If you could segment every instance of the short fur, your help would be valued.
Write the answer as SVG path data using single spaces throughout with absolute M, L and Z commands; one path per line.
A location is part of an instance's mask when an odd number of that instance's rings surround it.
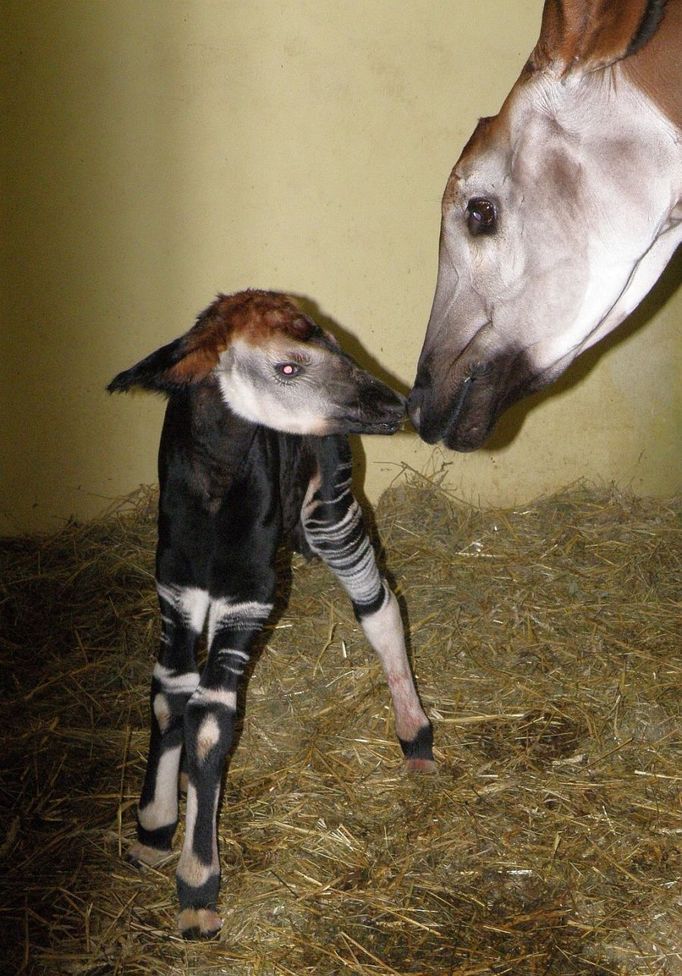
M 539 41 L 497 116 L 480 120 L 453 169 L 443 195 L 439 268 L 432 309 L 409 403 L 410 416 L 422 439 L 461 451 L 477 450 L 485 443 L 500 416 L 512 403 L 554 382 L 580 354 L 616 328 L 630 314 L 656 282 L 682 238 L 682 0 L 545 0 Z M 488 216 L 484 235 L 470 213 L 484 204 Z
M 404 414 L 404 400 L 360 368 L 324 333 L 284 296 L 262 291 L 219 297 L 198 319 L 193 329 L 115 377 L 108 389 L 119 392 L 138 386 L 169 395 L 159 452 L 160 491 L 156 572 L 161 618 L 161 643 L 150 692 L 151 736 L 148 761 L 138 809 L 138 841 L 130 850 L 131 861 L 155 864 L 169 853 L 178 818 L 178 781 L 184 756 L 187 778 L 187 819 L 184 844 L 177 871 L 180 932 L 189 939 L 215 936 L 222 922 L 216 912 L 220 881 L 216 825 L 221 776 L 226 756 L 233 745 L 237 697 L 249 665 L 253 643 L 267 621 L 275 599 L 275 555 L 284 537 L 307 554 L 316 554 L 331 567 L 350 596 L 358 620 L 382 660 L 394 702 L 396 729 L 409 769 L 432 767 L 432 729 L 419 703 L 408 664 L 398 605 L 379 569 L 351 488 L 351 455 L 346 430 L 395 430 Z M 199 674 L 195 656 L 199 635 L 207 627 L 208 661 Z M 287 432 L 288 423 L 304 430 L 308 408 L 312 430 L 330 430 L 326 436 Z M 263 410 L 267 424 L 243 416 Z M 273 409 L 280 398 L 281 416 Z

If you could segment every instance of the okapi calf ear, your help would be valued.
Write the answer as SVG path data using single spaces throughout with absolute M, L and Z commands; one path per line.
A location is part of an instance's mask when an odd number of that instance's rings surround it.
M 195 325 L 184 335 L 161 347 L 130 368 L 119 373 L 107 386 L 108 393 L 124 392 L 136 387 L 168 395 L 180 391 L 190 385 L 198 383 L 207 378 L 216 366 L 220 355 L 227 348 L 228 341 L 224 324 L 216 312 L 217 302 L 198 317 Z

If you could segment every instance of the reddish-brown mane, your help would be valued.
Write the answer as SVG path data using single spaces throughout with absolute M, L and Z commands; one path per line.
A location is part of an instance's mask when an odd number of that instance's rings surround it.
M 220 356 L 234 338 L 239 337 L 255 346 L 262 344 L 279 331 L 296 339 L 306 341 L 316 329 L 315 325 L 301 313 L 292 300 L 283 295 L 265 291 L 252 290 L 232 295 L 220 295 L 199 317 L 196 324 L 185 337 L 184 356 L 169 372 L 172 380 L 179 383 L 195 382 L 207 376 L 215 368 Z

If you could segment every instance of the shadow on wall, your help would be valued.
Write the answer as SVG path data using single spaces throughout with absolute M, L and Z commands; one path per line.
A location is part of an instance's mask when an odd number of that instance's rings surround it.
M 309 316 L 322 328 L 328 331 L 337 338 L 342 348 L 364 369 L 371 373 L 383 382 L 406 397 L 409 392 L 409 386 L 389 371 L 364 348 L 357 336 L 350 332 L 330 316 L 322 312 L 315 300 L 303 295 L 293 294 L 295 299 L 305 314 Z M 353 454 L 353 490 L 364 512 L 373 536 L 377 537 L 376 527 L 372 507 L 364 491 L 367 472 L 367 458 L 361 437 L 357 435 L 350 435 Z M 404 429 L 392 436 L 400 437 L 404 436 L 417 437 L 416 433 L 412 430 L 406 418 Z
M 638 307 L 615 331 L 577 358 L 564 374 L 550 387 L 515 404 L 502 416 L 486 446 L 489 451 L 498 451 L 508 446 L 519 434 L 528 415 L 548 401 L 563 394 L 585 380 L 594 368 L 598 368 L 604 356 L 650 324 L 651 320 L 666 304 L 676 292 L 682 279 L 682 248 L 678 248 L 660 279 Z
M 389 371 L 377 359 L 367 352 L 356 335 L 348 331 L 334 319 L 321 311 L 315 300 L 306 296 L 292 295 L 306 314 L 310 316 L 316 323 L 333 334 L 339 341 L 344 351 L 350 355 L 359 365 L 405 397 L 410 392 L 407 384 Z

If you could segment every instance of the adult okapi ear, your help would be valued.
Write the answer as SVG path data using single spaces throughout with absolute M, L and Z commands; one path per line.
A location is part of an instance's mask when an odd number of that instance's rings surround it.
M 220 354 L 227 346 L 226 332 L 222 321 L 216 313 L 217 302 L 199 317 L 193 328 L 184 335 L 161 347 L 133 366 L 114 377 L 107 387 L 108 392 L 124 392 L 137 387 L 169 395 L 206 379 L 217 365 Z
M 529 63 L 530 69 L 539 70 L 550 67 L 560 68 L 564 75 L 574 69 L 591 70 L 602 68 L 637 52 L 655 33 L 665 12 L 666 0 L 566 0 L 546 0 L 543 11 L 541 33 Z

